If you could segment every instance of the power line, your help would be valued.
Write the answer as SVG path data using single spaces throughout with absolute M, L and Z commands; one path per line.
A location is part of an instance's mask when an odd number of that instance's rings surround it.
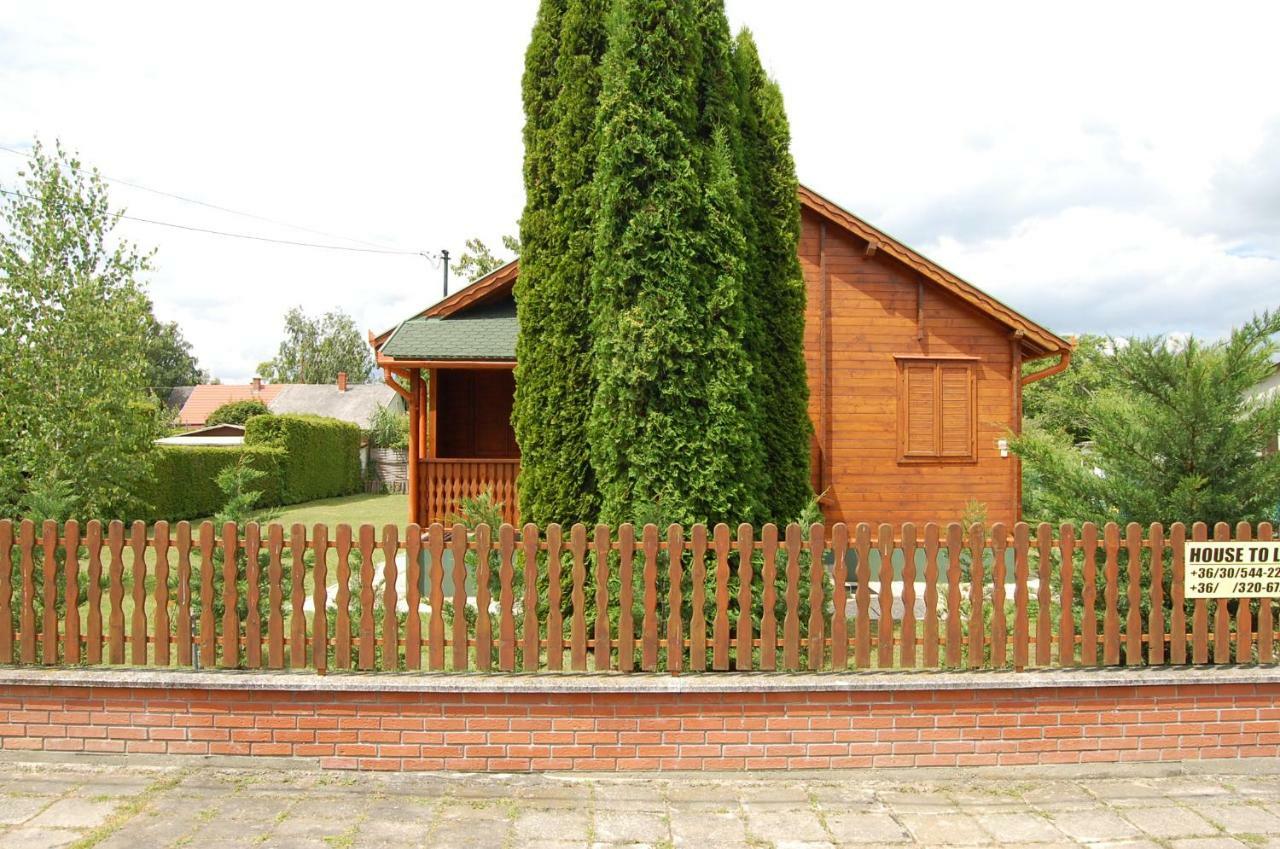
M 427 252 L 392 249 L 366 248 L 306 242 L 273 238 L 249 234 L 230 232 L 120 214 L 113 214 L 118 218 L 131 221 L 232 238 L 238 238 L 276 244 L 352 252 L 391 255 L 400 255 L 419 256 L 434 262 L 437 256 Z M 29 200 L 38 201 L 35 197 L 14 191 L 0 188 L 0 193 Z
M 129 181 L 102 174 L 103 179 L 139 190 L 219 211 L 319 235 L 358 243 L 386 250 L 396 250 L 384 245 L 357 238 L 335 234 L 286 222 L 281 220 L 242 211 L 173 193 L 148 187 Z M 0 151 L 31 159 L 31 155 L 19 150 L 0 145 Z

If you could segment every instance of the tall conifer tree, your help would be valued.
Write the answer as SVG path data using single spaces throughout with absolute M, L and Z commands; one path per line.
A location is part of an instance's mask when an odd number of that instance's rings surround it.
M 590 192 L 595 155 L 594 130 L 599 84 L 599 62 L 604 50 L 604 0 L 543 0 L 527 55 L 524 80 L 526 209 L 521 223 L 521 267 L 516 289 L 517 309 L 522 330 L 517 343 L 516 397 L 512 420 L 522 453 L 520 508 L 524 520 L 538 523 L 595 521 L 598 506 L 594 477 L 586 450 L 586 420 L 593 392 L 591 387 L 588 288 L 593 235 Z
M 800 216 L 794 160 L 791 155 L 789 126 L 779 86 L 765 74 L 752 35 L 744 29 L 736 39 L 734 58 L 741 118 L 744 201 L 748 208 L 744 228 L 748 235 L 746 297 L 752 323 L 746 336 L 748 355 L 753 369 L 752 388 L 758 404 L 759 435 L 763 445 L 767 477 L 764 518 L 778 523 L 798 518 L 810 498 L 810 447 L 812 427 L 808 414 L 808 388 L 803 343 L 806 291 L 797 253 L 800 230 Z
M 603 60 L 595 191 L 598 206 L 592 283 L 594 400 L 589 425 L 591 460 L 600 485 L 603 520 L 613 522 L 655 517 L 663 521 L 735 521 L 755 513 L 757 505 L 736 464 L 751 449 L 754 422 L 742 415 L 737 396 L 748 389 L 749 369 L 742 345 L 741 235 L 736 180 L 726 132 L 716 132 L 710 150 L 702 138 L 701 103 L 703 7 L 699 0 L 619 0 L 611 16 L 609 45 Z

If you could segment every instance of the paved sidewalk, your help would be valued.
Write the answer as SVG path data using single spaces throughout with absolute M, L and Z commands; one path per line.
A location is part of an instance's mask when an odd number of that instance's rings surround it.
M 1280 847 L 1280 774 L 1271 774 L 1272 765 L 1239 774 L 1156 775 L 1140 769 L 1095 779 L 1050 778 L 1008 769 L 1003 777 L 932 773 L 919 781 L 896 774 L 825 774 L 814 777 L 688 777 L 353 775 L 253 769 L 191 769 L 0 763 L 0 849 L 73 846 L 83 849 L 142 849 L 146 847 L 336 849 L 431 847 L 703 847 L 802 848 L 895 846 L 1124 847 L 1131 849 L 1217 849 L 1221 847 Z

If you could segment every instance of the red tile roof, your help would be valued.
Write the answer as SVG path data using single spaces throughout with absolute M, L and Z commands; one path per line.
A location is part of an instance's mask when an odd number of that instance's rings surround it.
M 204 425 L 209 415 L 222 405 L 230 402 L 257 399 L 268 405 L 288 384 L 263 384 L 258 391 L 251 385 L 212 384 L 194 386 L 190 395 L 186 400 L 179 413 L 179 425 L 186 427 L 198 427 Z

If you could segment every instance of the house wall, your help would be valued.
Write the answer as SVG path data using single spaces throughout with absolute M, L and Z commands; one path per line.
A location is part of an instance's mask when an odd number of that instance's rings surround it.
M 1001 458 L 997 444 L 1015 423 L 1014 348 L 1009 330 L 882 252 L 867 257 L 866 242 L 831 222 L 822 234 L 824 218 L 805 208 L 799 254 L 807 286 L 806 353 L 810 390 L 810 415 L 815 427 L 815 485 L 829 489 L 823 507 L 828 521 L 888 523 L 961 521 L 970 502 L 981 503 L 987 522 L 1014 522 L 1018 516 L 1018 473 L 1014 457 Z M 899 375 L 895 355 L 976 356 L 976 462 L 902 462 L 899 453 Z M 923 338 L 919 337 L 918 305 L 923 292 Z
M 511 420 L 515 388 L 513 371 L 506 369 L 442 369 L 437 371 L 436 399 L 438 404 L 437 421 L 439 429 L 436 444 L 437 456 L 444 458 L 517 458 L 519 453 Z

